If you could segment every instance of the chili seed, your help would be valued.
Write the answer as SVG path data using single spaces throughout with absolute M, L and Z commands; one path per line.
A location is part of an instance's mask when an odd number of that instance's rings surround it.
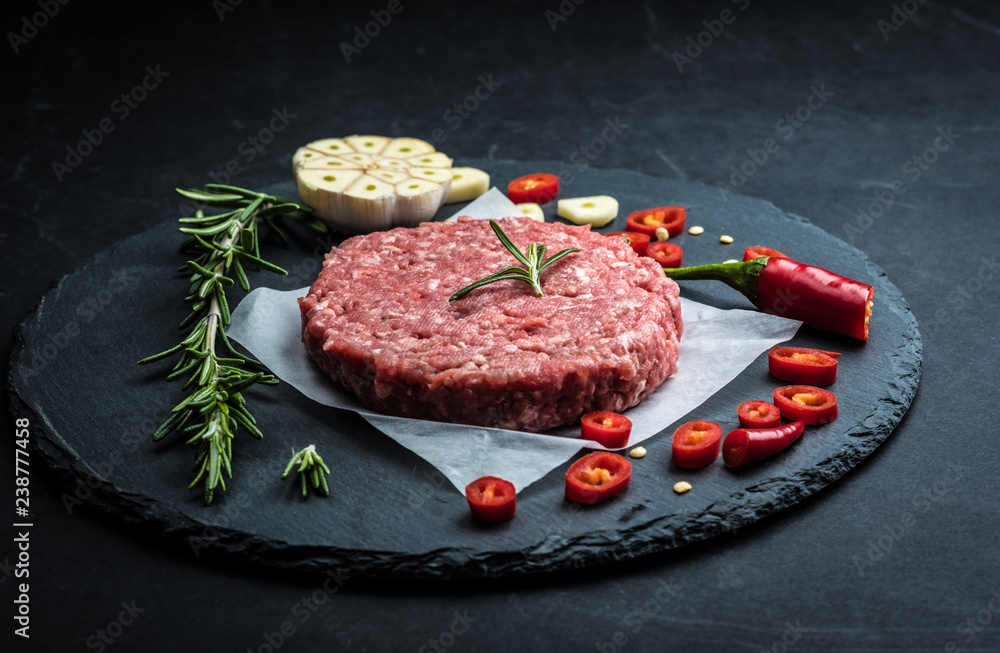
M 667 241 L 669 238 L 669 233 L 667 229 L 663 227 L 658 227 L 655 231 L 655 235 L 658 241 Z
M 697 236 L 704 233 L 704 228 L 700 226 L 693 226 L 688 229 L 689 234 Z
M 629 452 L 629 456 L 636 459 L 643 458 L 647 453 L 645 447 L 639 446 L 634 448 Z
M 682 494 L 687 492 L 691 490 L 692 486 L 689 482 L 685 481 L 680 481 L 674 485 L 674 489 L 675 493 Z
M 740 261 L 736 259 L 730 259 L 723 262 L 724 264 L 739 263 Z
M 720 242 L 724 244 L 731 244 L 735 241 L 734 240 L 731 236 L 726 235 L 722 235 L 720 238 Z

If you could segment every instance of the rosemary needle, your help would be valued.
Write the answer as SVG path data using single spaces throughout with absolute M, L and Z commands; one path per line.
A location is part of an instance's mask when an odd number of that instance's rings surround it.
M 329 496 L 329 487 L 325 476 L 330 474 L 330 470 L 316 450 L 315 445 L 311 445 L 294 454 L 284 470 L 281 479 L 285 480 L 294 472 L 300 475 L 303 499 L 308 497 L 308 485 L 311 484 L 315 491 L 324 496 Z M 298 465 L 297 470 L 294 468 Z
M 490 225 L 500 241 L 504 246 L 524 267 L 509 267 L 492 274 L 463 288 L 450 297 L 449 301 L 459 300 L 477 288 L 498 281 L 510 279 L 523 281 L 529 284 L 537 296 L 542 297 L 543 293 L 540 286 L 540 274 L 549 265 L 571 253 L 580 252 L 579 248 L 564 249 L 545 260 L 546 246 L 536 243 L 531 244 L 528 249 L 528 253 L 524 254 L 510 239 L 495 220 L 490 219 Z
M 142 360 L 138 364 L 147 364 L 179 354 L 179 359 L 166 380 L 187 379 L 183 387 L 190 394 L 174 408 L 171 415 L 154 433 L 153 440 L 158 441 L 174 431 L 181 433 L 195 450 L 194 478 L 189 488 L 203 482 L 205 505 L 211 504 L 216 488 L 226 489 L 225 478 L 232 478 L 232 441 L 239 426 L 258 439 L 263 438 L 241 392 L 255 384 L 276 385 L 279 381 L 264 369 L 261 363 L 237 352 L 226 337 L 226 329 L 231 322 L 227 289 L 237 283 L 245 291 L 251 290 L 246 268 L 255 268 L 285 275 L 287 271 L 262 259 L 259 247 L 259 224 L 264 221 L 285 242 L 285 237 L 276 223 L 282 217 L 320 232 L 327 230 L 307 206 L 279 197 L 227 185 L 208 184 L 203 191 L 176 189 L 180 195 L 207 206 L 230 210 L 214 215 L 206 215 L 200 208 L 194 216 L 182 218 L 180 231 L 190 236 L 181 246 L 181 252 L 192 252 L 195 256 L 178 270 L 188 273 L 189 292 L 185 299 L 191 306 L 191 311 L 180 325 L 188 333 L 178 345 Z

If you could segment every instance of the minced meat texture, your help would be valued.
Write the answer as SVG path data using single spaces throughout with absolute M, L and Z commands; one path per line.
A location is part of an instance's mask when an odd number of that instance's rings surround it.
M 508 280 L 482 286 L 455 303 L 448 300 L 456 291 L 489 274 L 517 264 L 484 220 L 460 218 L 458 222 L 435 222 L 350 238 L 327 254 L 322 273 L 301 302 L 304 344 L 322 369 L 371 408 L 391 415 L 532 431 L 546 430 L 578 419 L 584 413 L 600 409 L 621 412 L 641 401 L 675 371 L 682 326 L 677 286 L 650 257 L 638 257 L 622 239 L 598 234 L 588 228 L 509 217 L 498 222 L 522 252 L 535 242 L 545 244 L 549 255 L 571 246 L 581 248 L 542 271 L 542 298 L 524 281 Z

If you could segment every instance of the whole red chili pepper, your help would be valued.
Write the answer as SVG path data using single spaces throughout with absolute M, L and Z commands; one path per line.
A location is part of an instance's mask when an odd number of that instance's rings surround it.
M 808 326 L 867 340 L 873 295 L 873 287 L 818 267 L 779 257 L 764 257 L 743 262 L 714 264 L 682 268 L 664 268 L 665 275 L 676 280 L 720 280 L 740 292 L 764 312 L 802 321 Z

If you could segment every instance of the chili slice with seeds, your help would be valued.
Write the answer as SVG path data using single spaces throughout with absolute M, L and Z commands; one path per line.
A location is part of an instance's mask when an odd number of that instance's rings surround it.
M 676 236 L 682 233 L 686 222 L 686 208 L 679 206 L 663 206 L 636 211 L 628 215 L 626 222 L 629 231 L 636 231 L 654 236 L 657 228 L 662 227 L 666 228 L 671 237 Z
M 466 486 L 465 493 L 473 517 L 482 521 L 491 522 L 505 521 L 513 518 L 516 513 L 516 490 L 512 483 L 497 477 L 487 476 L 476 480 Z
M 838 364 L 837 358 L 843 355 L 839 353 L 808 348 L 780 346 L 773 347 L 769 352 L 768 361 L 770 374 L 776 378 L 793 383 L 820 386 L 830 385 L 837 380 Z
M 655 260 L 661 267 L 668 268 L 677 268 L 682 265 L 683 257 L 683 251 L 681 247 L 673 243 L 665 241 L 650 242 L 647 248 L 647 255 Z
M 744 428 L 768 428 L 780 425 L 781 414 L 778 408 L 774 405 L 764 401 L 756 400 L 752 400 L 741 403 L 738 407 L 737 412 L 740 425 Z
M 565 497 L 575 502 L 587 504 L 597 504 L 611 499 L 625 491 L 629 484 L 631 476 L 631 465 L 624 457 L 610 452 L 600 451 L 584 456 L 571 465 L 566 474 Z
M 792 385 L 774 389 L 773 394 L 775 404 L 786 419 L 801 421 L 810 425 L 825 424 L 835 421 L 838 416 L 838 409 L 836 397 L 832 392 L 821 388 L 809 385 Z

